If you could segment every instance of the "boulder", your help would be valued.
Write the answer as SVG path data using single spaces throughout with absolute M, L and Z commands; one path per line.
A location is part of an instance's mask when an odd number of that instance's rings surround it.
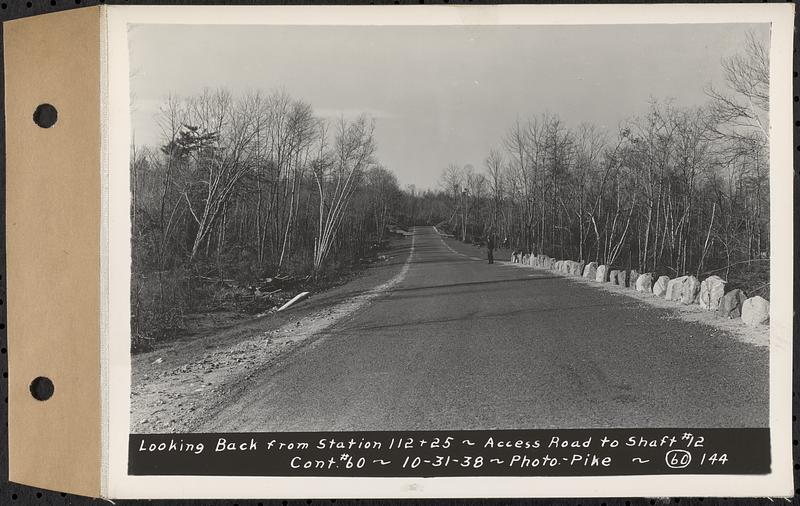
M 571 261 L 570 264 L 570 268 L 569 273 L 574 276 L 579 276 L 581 275 L 582 267 L 582 263 L 575 261 Z
M 676 301 L 680 301 L 681 299 L 684 288 L 684 284 L 688 281 L 688 276 L 682 276 L 675 278 L 668 281 L 665 296 L 665 300 Z
M 636 285 L 635 284 L 637 292 L 643 292 L 652 293 L 652 288 L 653 282 L 652 277 L 654 276 L 650 273 L 644 273 L 637 276 Z
M 635 290 L 637 289 L 637 285 L 636 285 L 639 275 L 639 273 L 635 270 L 631 270 L 629 278 L 629 287 Z
M 741 309 L 741 318 L 744 323 L 750 326 L 758 326 L 768 324 L 769 320 L 769 301 L 759 296 L 755 296 L 745 300 Z
M 683 286 L 683 290 L 680 300 L 682 304 L 687 305 L 694 304 L 697 300 L 698 295 L 700 290 L 700 283 L 698 279 L 694 276 L 689 276 Z
M 555 267 L 556 260 L 553 258 L 549 258 L 547 268 L 551 270 L 553 270 Z
M 522 258 L 522 263 L 526 265 L 530 264 L 529 263 L 530 256 L 529 254 L 525 254 Z
M 744 302 L 747 298 L 743 291 L 739 289 L 734 289 L 724 295 L 721 300 L 717 311 L 723 316 L 727 316 L 729 318 L 738 318 L 741 314 L 741 309 Z
M 653 294 L 660 297 L 664 297 L 667 292 L 667 288 L 670 281 L 670 278 L 667 276 L 660 276 L 653 286 L 652 290 Z
M 609 275 L 608 266 L 604 265 L 597 266 L 595 281 L 600 282 L 609 282 Z
M 619 271 L 617 270 L 611 270 L 609 274 L 609 282 L 614 285 L 618 285 L 618 277 Z
M 622 287 L 626 287 L 627 285 L 627 272 L 624 270 L 620 270 L 617 275 L 618 285 Z
M 598 265 L 596 262 L 589 262 L 584 268 L 583 273 L 583 277 L 594 280 L 596 276 L 596 273 Z
M 576 276 L 581 277 L 585 266 L 585 261 L 580 261 L 582 262 L 577 262 L 577 266 L 575 271 L 574 274 Z
M 710 276 L 701 282 L 698 300 L 699 303 L 702 308 L 709 311 L 716 311 L 719 307 L 721 300 L 724 295 L 725 281 L 717 276 Z

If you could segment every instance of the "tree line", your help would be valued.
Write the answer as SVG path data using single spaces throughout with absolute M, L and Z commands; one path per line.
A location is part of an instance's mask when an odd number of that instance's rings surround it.
M 181 327 L 188 312 L 214 309 L 220 296 L 266 280 L 302 277 L 306 284 L 324 283 L 327 278 L 380 246 L 395 203 L 402 197 L 395 174 L 378 164 L 375 153 L 374 121 L 364 115 L 353 119 L 319 119 L 309 104 L 280 90 L 267 94 L 255 92 L 237 96 L 222 88 L 183 98 L 168 97 L 157 118 L 161 138 L 157 147 L 133 147 L 131 156 L 132 226 L 132 321 L 134 333 L 148 339 L 154 333 Z
M 613 135 L 587 123 L 571 128 L 553 113 L 511 123 L 500 145 L 488 152 L 481 171 L 472 166 L 449 165 L 441 174 L 439 193 L 428 196 L 424 208 L 437 211 L 441 226 L 463 240 L 483 241 L 493 234 L 496 243 L 527 252 L 567 259 L 591 261 L 646 272 L 658 272 L 672 276 L 687 274 L 699 276 L 713 273 L 742 282 L 754 294 L 768 294 L 769 220 L 769 136 L 768 113 L 769 66 L 767 49 L 751 34 L 742 53 L 723 61 L 726 88 L 707 87 L 708 104 L 698 107 L 678 107 L 669 101 L 652 100 L 647 113 L 626 120 Z

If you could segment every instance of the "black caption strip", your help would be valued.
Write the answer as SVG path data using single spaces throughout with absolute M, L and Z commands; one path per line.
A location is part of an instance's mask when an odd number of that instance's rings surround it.
M 207 434 L 132 434 L 129 441 L 129 475 L 297 476 L 423 477 L 438 476 L 585 476 L 663 474 L 766 474 L 770 472 L 770 429 L 573 429 L 565 430 L 434 431 L 416 432 L 244 433 Z

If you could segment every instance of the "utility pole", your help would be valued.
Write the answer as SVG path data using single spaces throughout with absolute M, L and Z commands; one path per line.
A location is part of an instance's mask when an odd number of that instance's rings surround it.
M 466 222 L 467 218 L 467 208 L 466 206 L 467 202 L 468 190 L 466 187 L 462 187 L 462 209 L 463 213 L 462 226 L 462 242 L 466 242 L 466 238 L 467 226 Z

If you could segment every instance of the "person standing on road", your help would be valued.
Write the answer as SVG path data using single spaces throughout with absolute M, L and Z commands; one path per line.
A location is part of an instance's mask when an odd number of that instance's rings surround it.
M 489 264 L 493 264 L 493 257 L 494 243 L 493 236 L 489 235 L 487 243 L 488 257 L 488 262 Z

